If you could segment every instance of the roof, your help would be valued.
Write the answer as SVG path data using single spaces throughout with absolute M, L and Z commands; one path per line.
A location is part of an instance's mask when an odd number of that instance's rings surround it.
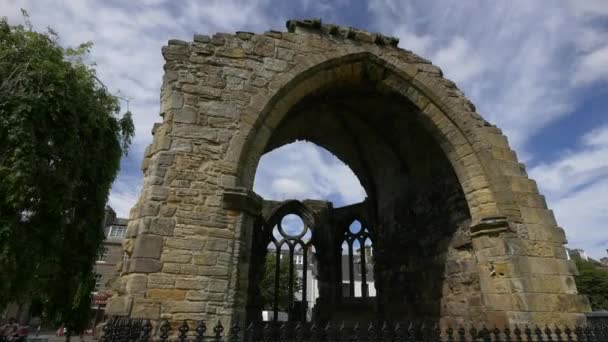
M 115 218 L 112 223 L 113 225 L 117 225 L 126 226 L 128 223 L 129 219 L 123 218 Z

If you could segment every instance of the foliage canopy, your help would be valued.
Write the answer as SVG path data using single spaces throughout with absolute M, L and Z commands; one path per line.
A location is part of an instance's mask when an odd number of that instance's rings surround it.
M 292 280 L 293 288 L 293 293 L 289 294 L 289 272 L 290 262 L 288 257 L 282 257 L 279 266 L 278 299 L 278 304 L 279 311 L 288 312 L 289 298 L 294 299 L 294 294 L 302 289 L 301 279 L 295 275 L 297 272 L 294 264 L 294 271 Z M 267 310 L 273 310 L 273 304 L 275 300 L 275 283 L 276 261 L 276 252 L 268 252 L 266 257 L 263 277 L 259 285 L 260 290 L 264 305 L 262 306 Z
M 74 331 L 80 330 L 87 322 L 94 282 L 92 267 L 100 251 L 104 237 L 102 227 L 105 206 L 111 185 L 119 169 L 121 156 L 126 153 L 135 129 L 129 111 L 120 117 L 119 99 L 111 94 L 97 78 L 94 69 L 84 61 L 92 43 L 85 43 L 74 49 L 60 47 L 55 32 L 40 33 L 33 31 L 25 13 L 26 27 L 9 25 L 5 17 L 0 19 L 0 273 L 0 309 L 11 302 L 35 303 L 46 319 L 65 324 Z
M 574 258 L 579 271 L 579 275 L 575 276 L 576 285 L 579 293 L 587 296 L 594 311 L 608 310 L 608 270 L 598 268 L 593 262 L 579 258 Z

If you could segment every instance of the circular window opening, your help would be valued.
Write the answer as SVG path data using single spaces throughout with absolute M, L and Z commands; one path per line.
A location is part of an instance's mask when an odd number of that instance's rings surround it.
M 302 219 L 297 215 L 293 214 L 289 214 L 284 216 L 281 220 L 280 224 L 280 228 L 284 234 L 294 237 L 295 236 L 302 236 L 305 232 L 306 228 Z
M 355 220 L 350 224 L 349 229 L 350 233 L 355 234 L 359 234 L 357 233 L 361 232 L 362 227 L 361 223 L 357 220 Z

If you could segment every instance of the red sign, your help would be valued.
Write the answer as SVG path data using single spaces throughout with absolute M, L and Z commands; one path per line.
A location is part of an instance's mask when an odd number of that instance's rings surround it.
M 93 301 L 94 305 L 105 305 L 109 295 L 105 294 L 96 294 L 94 295 L 93 296 Z

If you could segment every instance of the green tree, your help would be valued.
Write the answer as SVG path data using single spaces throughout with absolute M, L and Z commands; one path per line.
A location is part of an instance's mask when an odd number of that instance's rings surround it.
M 57 35 L 51 30 L 45 33 L 34 32 L 24 11 L 26 25 L 10 26 L 5 18 L 0 19 L 0 284 L 0 310 L 10 302 L 35 303 L 47 321 L 64 324 L 73 332 L 80 332 L 88 322 L 94 278 L 92 272 L 93 263 L 99 254 L 104 237 L 102 227 L 105 206 L 111 185 L 118 172 L 122 155 L 126 152 L 134 133 L 134 127 L 129 111 L 120 117 L 119 99 L 111 94 L 98 79 L 93 68 L 84 62 L 92 43 L 85 43 L 74 49 L 60 47 Z
M 579 271 L 579 275 L 575 277 L 578 292 L 585 295 L 589 298 L 593 310 L 608 310 L 608 270 L 598 268 L 593 262 L 581 259 L 582 258 L 574 258 Z
M 293 302 L 295 292 L 296 293 L 302 289 L 301 279 L 296 276 L 297 272 L 294 265 L 294 269 L 292 281 L 293 285 L 293 293 L 289 293 L 289 257 L 282 257 L 279 266 L 279 280 L 278 284 L 279 306 L 279 311 L 288 312 L 288 306 L 290 295 Z M 270 252 L 266 256 L 264 274 L 259 286 L 264 305 L 264 309 L 268 310 L 272 310 L 275 299 L 275 287 L 276 253 L 268 251 Z

